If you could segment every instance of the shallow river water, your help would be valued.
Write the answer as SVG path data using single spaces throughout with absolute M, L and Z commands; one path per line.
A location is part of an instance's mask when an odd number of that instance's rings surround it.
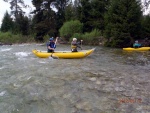
M 121 49 L 109 48 L 102 47 L 96 46 L 91 47 L 89 46 L 83 46 L 84 49 L 90 49 L 96 47 L 96 50 L 89 56 L 83 59 L 54 59 L 50 58 L 44 59 L 38 58 L 31 53 L 32 49 L 46 50 L 46 47 L 39 44 L 23 44 L 19 45 L 5 46 L 0 46 L 0 113 L 150 113 L 150 51 L 142 52 L 126 52 Z M 58 45 L 56 50 L 70 50 L 69 45 Z

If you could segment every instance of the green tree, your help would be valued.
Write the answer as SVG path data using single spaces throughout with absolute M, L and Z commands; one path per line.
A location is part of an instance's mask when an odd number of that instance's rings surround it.
M 74 8 L 73 4 L 70 4 L 66 6 L 65 11 L 65 21 L 75 20 L 76 18 L 75 17 L 75 13 L 74 15 L 75 11 L 74 13 Z
M 108 9 L 108 11 L 106 15 L 105 16 L 106 24 L 105 31 L 105 35 L 108 40 L 107 43 L 108 46 L 118 47 L 122 47 L 129 46 L 132 42 L 134 40 L 140 38 L 141 22 L 142 13 L 141 9 L 140 5 L 141 6 L 140 2 L 136 0 L 114 0 L 116 1 L 111 1 L 111 3 Z
M 52 1 L 46 0 L 32 0 L 33 6 L 34 4 L 35 10 L 33 12 L 35 15 L 33 19 L 34 23 L 34 27 L 36 32 L 36 36 L 35 39 L 38 40 L 43 41 L 43 36 L 47 34 L 52 35 L 50 36 L 54 36 L 54 34 L 56 31 L 56 15 L 55 13 L 50 6 L 51 6 L 54 1 L 55 3 L 55 0 L 50 0 Z
M 54 37 L 59 33 L 58 31 L 63 24 L 65 20 L 65 8 L 69 0 L 32 0 L 32 2 L 36 9 L 32 12 L 35 14 L 34 18 L 35 24 L 34 28 L 36 29 L 36 35 L 35 39 L 43 41 L 41 40 L 43 40 L 43 36 L 47 34 L 51 36 L 55 36 Z M 53 9 L 54 7 L 56 10 L 55 12 Z
M 77 3 L 76 7 L 79 9 L 77 11 L 79 12 L 77 13 L 79 17 L 78 17 L 80 21 L 84 24 L 84 32 L 90 32 L 94 29 L 104 30 L 104 15 L 107 10 L 108 9 L 106 9 L 109 2 L 109 0 L 75 0 L 76 5 Z
M 150 15 L 145 15 L 147 16 L 143 16 L 142 21 L 142 36 L 143 38 L 147 38 L 150 39 Z
M 11 17 L 8 13 L 7 10 L 5 14 L 4 13 L 4 18 L 3 18 L 1 27 L 1 31 L 4 32 L 12 31 L 13 27 L 13 22 Z
M 104 30 L 104 15 L 106 11 L 106 7 L 108 3 L 109 0 L 92 0 L 91 3 L 91 10 L 89 10 L 90 16 L 89 18 L 90 22 L 89 20 L 89 25 L 91 25 L 91 27 L 96 29 L 103 30 Z
M 11 6 L 10 5 L 11 10 L 11 14 L 15 17 L 14 23 L 14 27 L 12 31 L 12 32 L 16 34 L 19 33 L 23 34 L 24 35 L 28 35 L 29 31 L 28 33 L 29 29 L 29 26 L 28 17 L 24 17 L 25 12 L 21 9 L 24 8 L 26 8 L 26 6 L 24 2 L 24 0 L 4 0 L 5 2 L 9 2 Z
M 60 36 L 67 38 L 65 39 L 68 40 L 69 40 L 70 36 L 71 37 L 76 33 L 82 33 L 83 25 L 83 24 L 79 22 L 81 21 L 76 20 L 70 20 L 72 21 L 65 22 L 63 26 L 60 28 L 59 33 L 60 31 Z
M 66 6 L 69 4 L 70 0 L 55 0 L 55 1 L 54 5 L 57 10 L 56 15 L 56 25 L 57 35 L 59 32 L 59 30 L 65 21 L 65 14 Z
M 81 0 L 80 3 L 81 4 L 78 11 L 80 12 L 80 17 L 79 17 L 81 22 L 83 23 L 84 27 L 83 28 L 83 32 L 90 32 L 92 29 L 92 27 L 89 23 L 90 19 L 89 21 L 90 14 L 89 10 L 91 9 L 91 5 L 89 1 L 90 0 Z
M 19 14 L 24 14 L 25 13 L 22 9 L 23 6 L 25 8 L 26 7 L 23 0 L 4 0 L 5 2 L 9 2 L 11 6 L 10 5 L 11 11 L 11 13 L 15 16 L 13 17 L 18 18 Z
M 19 32 L 23 35 L 28 35 L 29 33 L 29 21 L 28 17 L 21 14 L 20 14 L 18 19 L 17 17 L 17 22 L 16 20 L 15 25 L 17 30 L 15 30 Z

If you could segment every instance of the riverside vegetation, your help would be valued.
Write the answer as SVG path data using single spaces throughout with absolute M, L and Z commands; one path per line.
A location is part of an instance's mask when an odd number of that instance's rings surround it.
M 3 18 L 1 28 L 1 35 L 5 35 L 0 37 L 0 42 L 5 43 L 9 42 L 10 43 L 35 42 L 43 42 L 47 41 L 49 37 L 58 37 L 56 36 L 62 37 L 63 41 L 69 42 L 75 36 L 78 40 L 82 39 L 84 44 L 98 45 L 101 44 L 111 47 L 116 47 L 120 48 L 125 47 L 132 46 L 135 40 L 146 40 L 150 41 L 150 14 L 144 15 L 144 10 L 149 6 L 150 0 L 145 0 L 144 5 L 143 5 L 142 1 L 136 0 L 129 1 L 125 0 L 124 1 L 116 0 L 74 0 L 74 4 L 71 0 L 55 0 L 51 1 L 47 0 L 43 3 L 43 1 L 32 1 L 33 6 L 35 9 L 30 13 L 33 14 L 26 17 L 22 9 L 28 7 L 24 2 L 24 0 L 3 0 L 6 2 L 10 3 L 11 7 L 11 15 L 6 11 Z M 57 11 L 54 11 L 52 7 L 48 7 L 52 5 L 56 8 Z
M 24 36 L 20 34 L 16 34 L 16 35 L 9 32 L 5 32 L 5 33 L 0 32 L 0 44 L 3 45 L 10 45 L 16 43 L 14 44 L 19 43 L 25 43 L 34 42 L 33 36 Z

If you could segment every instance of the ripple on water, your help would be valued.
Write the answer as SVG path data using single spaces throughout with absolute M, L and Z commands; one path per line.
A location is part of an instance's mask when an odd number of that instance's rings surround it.
M 117 113 L 124 112 L 126 111 L 135 113 L 140 112 L 146 113 L 149 109 L 148 105 L 149 99 L 149 91 L 150 93 L 149 85 L 150 53 L 142 53 L 136 52 L 124 53 L 119 49 L 114 49 L 99 47 L 97 47 L 94 53 L 90 56 L 83 59 L 58 59 L 54 60 L 48 59 L 41 59 L 36 57 L 31 53 L 31 49 L 34 48 L 45 51 L 46 47 L 40 45 L 32 44 L 30 45 L 19 45 L 11 46 L 11 51 L 8 46 L 1 48 L 0 49 L 0 112 L 5 113 L 72 113 L 104 113 L 102 112 Z M 123 106 L 131 106 L 131 103 L 118 103 L 119 99 L 130 99 L 130 97 L 135 99 L 140 98 L 142 99 L 142 103 L 132 103 L 133 109 Z M 68 50 L 68 45 L 60 45 L 55 49 L 60 50 Z M 92 46 L 84 46 L 86 50 Z M 144 105 L 147 105 L 144 110 Z M 141 106 L 140 109 L 137 107 Z
M 6 93 L 6 91 L 2 91 L 1 93 L 0 91 L 0 96 L 4 96 Z
M 4 52 L 9 51 L 13 48 L 4 48 L 0 49 L 1 52 Z
M 0 66 L 0 70 L 4 69 L 5 67 L 3 65 L 1 68 Z

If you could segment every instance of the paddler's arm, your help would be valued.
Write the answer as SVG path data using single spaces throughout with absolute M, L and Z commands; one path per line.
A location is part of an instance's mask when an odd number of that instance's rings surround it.
M 56 44 L 59 37 L 56 37 L 55 44 Z
M 48 48 L 50 50 L 54 50 L 54 48 L 51 48 L 49 45 Z

